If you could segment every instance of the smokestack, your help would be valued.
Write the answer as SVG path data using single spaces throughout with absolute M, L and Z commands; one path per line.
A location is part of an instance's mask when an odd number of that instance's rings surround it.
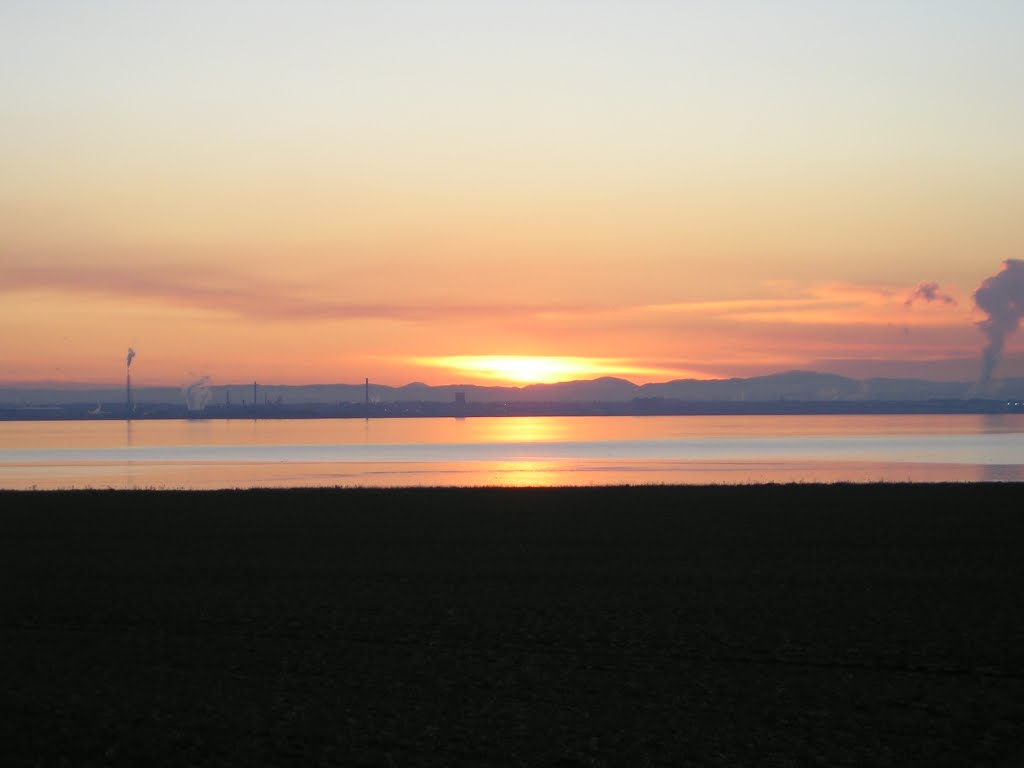
M 991 384 L 994 371 L 1002 359 L 1007 337 L 1018 329 L 1024 307 L 1024 259 L 1009 259 L 1004 261 L 1002 271 L 984 280 L 974 294 L 974 301 L 977 307 L 987 314 L 987 318 L 976 324 L 989 341 L 982 352 L 981 371 L 979 385 L 983 391 Z
M 254 380 L 253 387 L 253 399 L 252 401 L 254 408 L 257 404 L 257 384 Z
M 132 362 L 136 354 L 133 348 L 129 347 L 127 352 L 126 361 L 126 407 L 128 418 L 132 418 L 133 410 L 132 393 L 131 389 L 130 368 Z
M 365 405 L 368 409 L 369 403 L 369 397 L 368 376 L 365 380 L 365 389 L 364 393 Z

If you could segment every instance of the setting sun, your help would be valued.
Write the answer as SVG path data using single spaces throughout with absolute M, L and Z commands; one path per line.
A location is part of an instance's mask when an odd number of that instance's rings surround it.
M 615 359 L 553 356 L 453 356 L 423 359 L 419 363 L 448 369 L 463 376 L 519 384 L 548 383 L 593 378 L 603 376 L 622 376 L 651 375 L 665 372 L 660 370 L 632 365 L 628 361 Z

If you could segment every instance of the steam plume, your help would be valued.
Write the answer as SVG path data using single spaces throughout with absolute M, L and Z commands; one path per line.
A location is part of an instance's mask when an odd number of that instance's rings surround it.
M 956 305 L 956 299 L 952 296 L 941 291 L 940 285 L 936 282 L 925 282 L 917 285 L 905 301 L 904 306 L 908 308 L 918 301 L 923 301 L 927 303 L 938 302 L 948 305 Z
M 983 388 L 990 384 L 993 374 L 1003 355 L 1006 338 L 1018 328 L 1024 308 L 1024 259 L 1009 259 L 1004 262 L 1002 271 L 984 280 L 974 294 L 974 301 L 977 307 L 987 314 L 987 318 L 977 324 L 988 341 L 982 353 L 982 364 L 980 382 Z
M 132 361 L 136 354 L 133 348 L 129 347 L 127 352 L 126 367 L 130 368 Z
M 188 411 L 202 411 L 212 398 L 212 394 L 207 385 L 210 376 L 204 376 L 181 389 Z

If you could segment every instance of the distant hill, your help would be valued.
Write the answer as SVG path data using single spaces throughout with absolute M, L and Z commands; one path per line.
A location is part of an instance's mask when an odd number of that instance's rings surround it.
M 807 371 L 789 371 L 765 376 L 711 380 L 684 379 L 640 385 L 615 377 L 516 387 L 507 386 L 453 385 L 431 386 L 418 382 L 399 387 L 369 384 L 369 396 L 372 403 L 452 403 L 457 392 L 464 393 L 469 403 L 621 403 L 643 398 L 692 402 L 806 402 L 955 400 L 976 397 L 1024 400 L 1024 379 L 1016 378 L 996 382 L 988 393 L 979 393 L 974 383 L 887 378 L 859 379 Z M 0 405 L 10 408 L 43 407 L 74 403 L 87 404 L 123 404 L 126 395 L 123 388 L 56 387 L 52 386 L 0 388 Z M 365 384 L 335 384 L 331 385 L 256 385 L 256 403 L 313 404 L 363 403 L 366 396 Z M 222 405 L 230 398 L 231 405 L 253 404 L 253 384 L 207 386 L 210 405 Z M 141 387 L 132 392 L 136 404 L 183 404 L 183 390 L 171 387 Z

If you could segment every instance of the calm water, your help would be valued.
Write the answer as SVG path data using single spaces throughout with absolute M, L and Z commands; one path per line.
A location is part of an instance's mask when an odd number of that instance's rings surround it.
M 271 486 L 554 485 L 847 481 L 1024 480 L 1024 414 L 1000 415 L 545 417 L 449 419 L 203 420 L 160 421 L 0 422 L 0 488 L 138 487 L 210 488 Z

